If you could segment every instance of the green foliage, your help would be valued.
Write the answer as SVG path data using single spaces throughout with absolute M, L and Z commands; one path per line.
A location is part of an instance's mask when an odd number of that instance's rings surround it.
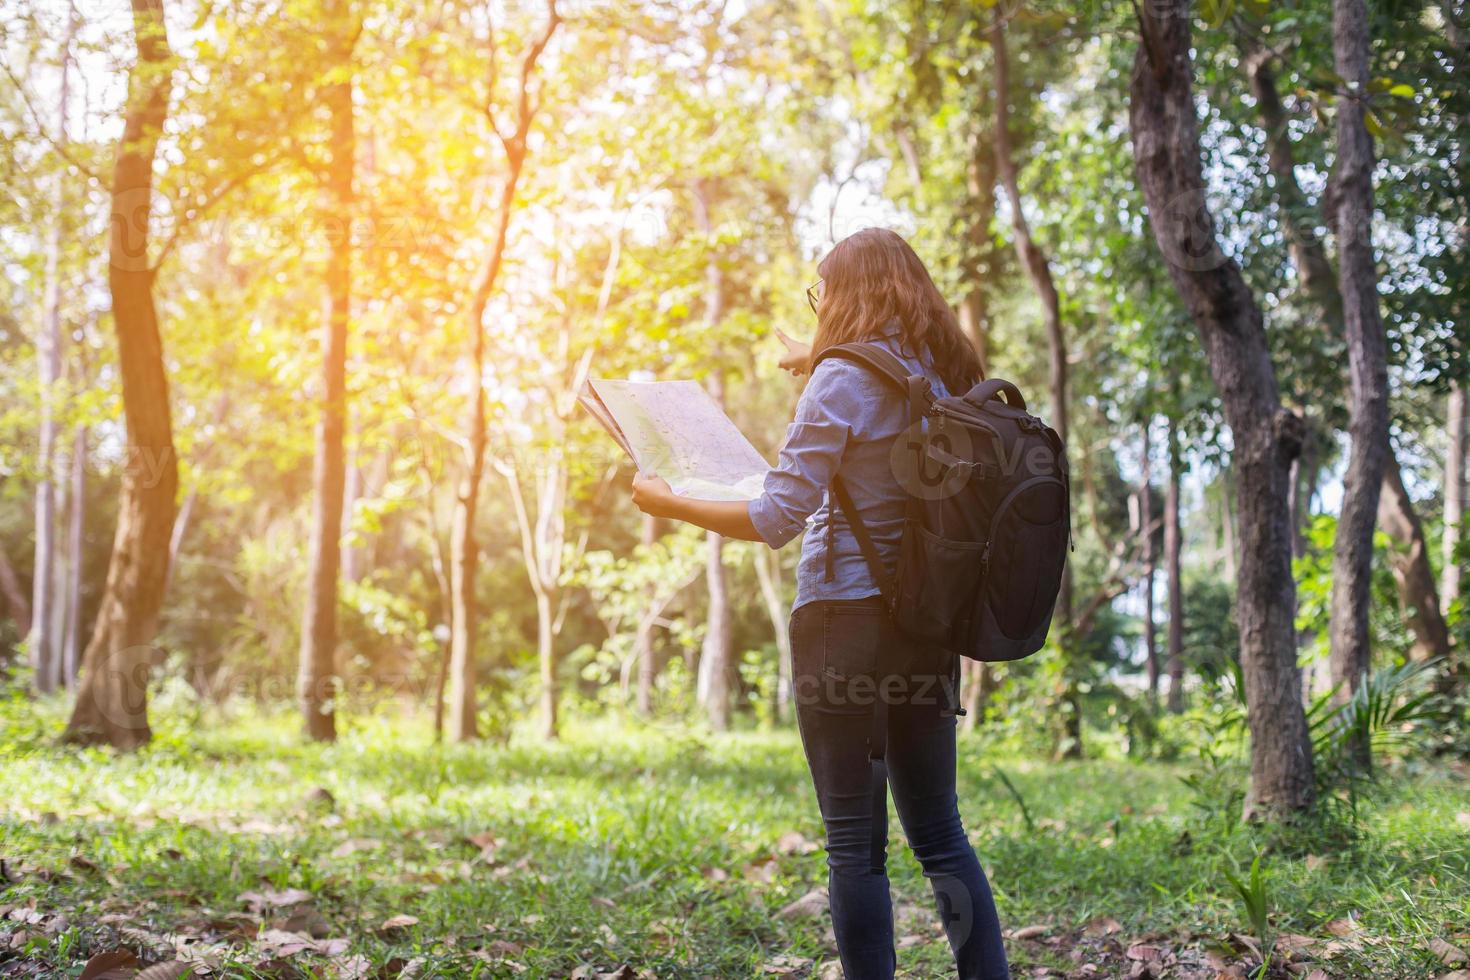
M 160 936 L 185 935 L 201 909 L 248 924 L 247 935 L 224 941 L 229 972 L 247 978 L 266 955 L 253 925 L 285 916 L 252 915 L 240 895 L 265 888 L 306 890 L 331 931 L 374 968 L 422 956 L 425 976 L 470 976 L 486 952 L 508 974 L 513 959 L 531 975 L 567 975 L 583 965 L 606 973 L 622 964 L 674 975 L 751 976 L 782 954 L 830 960 L 824 918 L 777 918 L 776 911 L 825 881 L 824 854 L 779 842 L 792 831 L 815 843 L 822 833 L 798 739 L 792 730 L 700 737 L 681 726 L 575 722 L 554 745 L 519 724 L 505 745 L 436 746 L 426 717 L 394 705 L 356 714 L 336 745 L 302 744 L 290 712 L 260 712 L 246 700 L 209 710 L 198 720 L 170 695 L 155 714 L 157 738 L 138 754 L 63 749 L 17 732 L 54 730 L 63 703 L 0 701 L 0 827 L 11 877 L 0 885 L 0 902 L 68 915 L 70 923 L 52 935 L 36 928 L 18 955 L 59 973 L 122 941 L 154 949 L 143 933 L 117 934 L 120 924 Z M 1046 925 L 1070 946 L 1086 947 L 1083 926 L 1107 916 L 1117 920 L 1122 948 L 1138 937 L 1186 932 L 1201 942 L 1222 941 L 1252 920 L 1227 872 L 1265 902 L 1270 930 L 1333 939 L 1324 924 L 1351 913 L 1370 941 L 1340 951 L 1330 962 L 1341 975 L 1433 978 L 1436 963 L 1422 946 L 1459 928 L 1470 857 L 1455 815 L 1470 807 L 1464 780 L 1443 769 L 1387 772 L 1381 792 L 1363 801 L 1360 836 L 1317 850 L 1283 847 L 1264 826 L 1209 827 L 1195 817 L 1179 766 L 1100 760 L 1059 764 L 1003 753 L 965 739 L 958 773 L 961 807 L 1007 923 Z M 891 822 L 890 863 L 900 927 L 930 936 L 929 887 Z M 899 950 L 900 968 L 920 976 L 942 973 L 947 950 L 938 938 Z M 1047 941 L 1011 941 L 1012 969 L 1029 972 L 1053 962 Z M 407 912 L 420 921 L 400 932 L 378 930 L 386 918 Z M 326 960 L 308 952 L 295 959 L 304 969 L 326 970 Z M 101 902 L 129 922 L 94 923 Z M 7 938 L 25 925 L 12 918 L 0 930 Z
M 1272 958 L 1273 938 L 1271 931 L 1268 889 L 1261 867 L 1261 859 L 1258 854 L 1252 861 L 1248 879 L 1244 880 L 1233 872 L 1223 872 L 1238 895 L 1254 936 L 1263 954 L 1263 959 L 1258 976 L 1265 977 Z

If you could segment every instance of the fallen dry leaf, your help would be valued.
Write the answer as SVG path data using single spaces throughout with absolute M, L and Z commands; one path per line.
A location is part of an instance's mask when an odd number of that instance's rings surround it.
M 801 918 L 819 916 L 828 909 L 828 898 L 824 889 L 814 889 L 801 897 L 790 903 L 777 913 L 777 917 L 783 919 Z
M 315 943 L 310 938 L 297 933 L 276 929 L 266 929 L 258 936 L 256 941 L 263 949 L 279 958 L 286 958 L 306 950 L 315 950 Z
M 788 954 L 783 954 L 765 962 L 761 968 L 764 973 L 784 978 L 797 976 L 798 972 L 811 965 L 812 959 Z
M 200 975 L 198 964 L 187 963 L 182 961 L 175 960 L 152 965 L 137 973 L 133 980 L 182 980 Z
M 325 918 L 317 911 L 309 906 L 302 906 L 296 910 L 279 925 L 280 929 L 289 932 L 301 933 L 319 939 L 329 936 L 331 930 L 330 925 Z
M 404 914 L 399 914 L 390 917 L 381 924 L 376 931 L 380 934 L 391 932 L 397 930 L 409 928 L 419 923 L 419 919 L 415 916 Z
M 1324 927 L 1330 933 L 1341 938 L 1350 938 L 1356 935 L 1360 930 L 1360 926 L 1351 918 L 1339 918 L 1327 922 Z
M 778 863 L 774 857 L 770 857 L 754 862 L 745 866 L 741 874 L 748 880 L 770 884 L 779 872 Z
M 819 845 L 798 831 L 785 832 L 778 840 L 776 846 L 777 852 L 784 855 L 805 854 L 813 853 L 819 849 Z
M 253 976 L 267 980 L 304 980 L 306 975 L 298 968 L 285 959 L 273 958 L 255 964 L 252 971 Z
M 1464 950 L 1440 938 L 1434 938 L 1429 943 L 1427 948 L 1443 963 L 1448 966 L 1453 966 L 1467 962 L 1467 955 Z
M 121 980 L 125 977 L 130 977 L 134 971 L 130 969 L 138 964 L 137 957 L 129 950 L 118 950 L 95 955 L 88 960 L 77 980 Z
M 1110 917 L 1105 917 L 1092 920 L 1084 926 L 1084 934 L 1089 937 L 1096 938 L 1115 934 L 1122 931 L 1122 924 L 1117 920 Z
M 361 953 L 334 960 L 331 965 L 332 971 L 331 976 L 336 980 L 367 980 L 372 968 L 370 959 Z
M 311 901 L 313 897 L 311 893 L 300 889 L 292 889 L 276 890 L 268 889 L 260 892 L 250 891 L 242 893 L 237 897 L 237 901 L 247 905 L 253 912 L 261 912 L 271 908 L 283 908 Z
M 1023 927 L 1014 931 L 1012 938 L 1016 940 L 1028 940 L 1040 937 L 1046 935 L 1049 930 L 1047 926 L 1038 924 Z
M 1302 954 L 1308 954 L 1320 944 L 1320 940 L 1314 937 L 1297 934 L 1284 934 L 1276 938 L 1276 950 L 1288 959 L 1295 955 Z
M 485 952 L 496 957 L 520 956 L 524 950 L 521 945 L 512 941 L 497 938 L 486 945 Z
M 331 852 L 333 857 L 345 857 L 355 853 L 363 851 L 376 850 L 382 847 L 382 843 L 376 839 L 364 838 L 353 838 L 344 841 Z

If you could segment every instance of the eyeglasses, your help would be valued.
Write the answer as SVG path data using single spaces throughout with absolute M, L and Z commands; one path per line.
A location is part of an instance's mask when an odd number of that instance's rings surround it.
M 818 309 L 818 305 L 824 291 L 822 288 L 825 280 L 820 280 L 806 288 L 806 296 L 813 312 L 816 313 Z

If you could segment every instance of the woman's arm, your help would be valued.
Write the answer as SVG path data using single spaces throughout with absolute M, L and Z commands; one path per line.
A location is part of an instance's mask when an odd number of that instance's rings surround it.
M 865 431 L 874 406 L 881 403 L 879 383 L 856 365 L 836 360 L 823 362 L 802 394 L 777 466 L 767 475 L 762 495 L 749 503 L 694 500 L 675 495 L 666 482 L 655 476 L 636 478 L 633 485 L 634 504 L 650 515 L 686 521 L 729 537 L 765 543 L 772 548 L 781 548 L 803 530 L 807 518 L 820 507 L 853 431 Z
M 712 501 L 682 497 L 674 493 L 666 481 L 656 476 L 646 476 L 636 475 L 632 485 L 632 500 L 639 509 L 650 516 L 668 518 L 687 522 L 727 537 L 750 541 L 763 541 L 750 518 L 748 503 L 741 501 Z

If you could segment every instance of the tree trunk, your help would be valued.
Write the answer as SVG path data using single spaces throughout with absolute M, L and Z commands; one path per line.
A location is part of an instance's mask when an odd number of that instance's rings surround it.
M 553 583 L 537 592 L 536 598 L 538 633 L 538 655 L 540 682 L 540 712 L 542 735 L 545 740 L 555 740 L 558 736 L 558 728 L 554 616 L 557 589 Z
M 1390 560 L 1404 618 L 1415 638 L 1411 651 L 1411 659 L 1422 662 L 1433 658 L 1447 658 L 1450 652 L 1449 632 L 1440 608 L 1438 591 L 1428 558 L 1428 546 L 1421 523 L 1404 486 L 1399 468 L 1390 466 L 1385 469 L 1383 487 L 1379 502 L 1378 523 L 1397 546 L 1390 551 Z
M 325 276 L 326 300 L 322 336 L 322 398 L 317 432 L 313 482 L 314 506 L 306 600 L 301 631 L 298 694 L 306 732 L 315 741 L 335 740 L 337 614 L 345 474 L 346 348 L 351 300 L 351 223 L 353 203 L 354 133 L 351 67 L 353 45 L 350 0 L 337 0 L 327 8 L 333 49 L 329 70 L 341 79 L 324 86 L 322 96 L 330 117 L 330 157 L 325 185 L 331 210 L 325 223 L 330 232 Z
M 1311 502 L 1315 496 L 1319 473 L 1318 435 L 1311 421 L 1305 421 L 1302 451 L 1294 462 L 1290 475 L 1290 508 L 1293 533 L 1293 559 L 1299 559 L 1306 555 L 1308 548 L 1307 529 L 1311 523 Z
M 708 595 L 708 611 L 699 667 L 697 693 L 699 703 L 705 708 L 712 730 L 725 731 L 729 727 L 731 694 L 729 680 L 731 665 L 732 629 L 728 583 L 723 558 L 723 536 L 708 531 L 707 538 L 706 580 Z
M 1238 551 L 1233 504 L 1235 492 L 1229 468 L 1223 470 L 1221 475 L 1222 481 L 1221 506 L 1223 559 L 1227 582 L 1237 582 Z
M 1440 594 L 1441 612 L 1448 615 L 1451 605 L 1460 597 L 1462 570 L 1458 557 L 1463 524 L 1466 481 L 1467 402 L 1465 385 L 1457 382 L 1453 385 L 1448 399 L 1447 424 L 1449 441 L 1444 476 L 1444 530 L 1442 542 L 1442 565 Z
M 477 738 L 475 689 L 476 685 L 475 643 L 478 615 L 475 587 L 478 547 L 475 526 L 480 483 L 483 476 L 487 442 L 483 385 L 484 352 L 483 329 L 477 315 L 471 319 L 474 341 L 468 381 L 472 386 L 465 436 L 465 469 L 458 486 L 451 528 L 451 624 L 447 737 L 456 743 Z
M 154 156 L 168 106 L 171 61 L 161 0 L 131 0 L 137 60 L 130 71 L 123 131 L 116 158 L 111 196 L 108 270 L 126 426 L 126 460 L 117 525 L 105 588 L 94 629 L 84 657 L 81 683 L 64 740 L 85 743 L 105 742 L 126 750 L 146 743 L 151 735 L 146 712 L 146 685 L 167 568 L 167 548 L 175 515 L 178 474 L 171 430 L 168 384 L 152 288 L 155 272 L 148 259 Z
M 31 628 L 28 646 L 35 688 L 44 694 L 56 690 L 61 680 L 60 639 L 54 627 L 57 620 L 57 582 L 56 543 L 58 524 L 56 477 L 57 427 L 55 416 L 56 389 L 61 377 L 61 256 L 67 203 L 65 171 L 58 171 L 44 261 L 44 289 L 42 319 L 36 345 L 37 368 L 40 393 L 37 465 L 39 474 L 35 502 L 35 539 Z M 63 46 L 57 109 L 59 142 L 66 142 L 72 42 L 78 25 L 77 11 L 73 8 Z
M 988 32 L 994 59 L 995 112 L 994 163 L 1010 205 L 1014 244 L 1017 256 L 1040 301 L 1048 341 L 1052 426 L 1065 445 L 1069 437 L 1067 343 L 1060 316 L 1059 299 L 1048 259 L 1032 236 L 1019 188 L 1018 173 L 1010 136 L 1009 95 L 1009 63 L 1005 37 L 1006 23 L 999 8 Z M 1070 662 L 1075 653 L 1076 639 L 1073 635 L 1073 588 L 1070 562 L 1064 568 L 1053 621 L 1069 664 L 1062 699 L 1066 707 L 1065 729 L 1067 740 L 1064 756 L 1078 759 L 1083 756 L 1081 702 L 1075 668 Z
M 358 457 L 359 451 L 355 441 L 353 447 L 347 451 L 342 512 L 344 538 L 342 546 L 340 576 L 342 582 L 355 583 L 361 578 L 358 549 L 352 543 L 352 524 L 356 505 L 362 494 L 362 475 Z M 356 423 L 355 413 L 348 413 L 348 432 L 354 431 Z
M 448 707 L 449 711 L 448 736 L 451 741 L 468 741 L 477 738 L 475 686 L 476 682 L 475 645 L 478 617 L 475 577 L 479 555 L 475 525 L 480 485 L 484 472 L 487 442 L 483 380 L 486 361 L 483 315 L 500 268 L 520 165 L 516 162 L 506 177 L 500 197 L 496 234 L 488 257 L 478 274 L 467 319 L 473 345 L 465 382 L 471 389 L 464 442 L 466 467 L 459 483 L 451 529 L 451 634 Z
M 1337 108 L 1337 157 L 1329 199 L 1339 258 L 1339 277 L 1349 361 L 1351 450 L 1334 548 L 1330 627 L 1332 677 L 1341 701 L 1348 700 L 1367 676 L 1371 665 L 1369 619 L 1374 528 L 1389 450 L 1388 434 L 1387 343 L 1380 310 L 1371 229 L 1373 213 L 1373 146 L 1365 124 L 1363 96 L 1368 82 L 1369 38 L 1365 0 L 1333 0 L 1333 42 L 1337 72 L 1357 93 L 1339 98 Z M 1359 764 L 1371 763 L 1368 744 L 1353 747 Z
M 82 642 L 81 633 L 82 570 L 84 548 L 88 431 L 85 425 L 74 426 L 71 462 L 68 527 L 64 627 L 61 638 L 61 683 L 68 688 L 74 687 L 78 675 Z
M 770 549 L 758 547 L 755 552 L 755 568 L 764 603 L 771 623 L 778 656 L 776 688 L 774 694 L 774 716 L 778 722 L 786 722 L 791 707 L 792 687 L 791 647 L 788 625 L 788 612 L 781 592 L 780 575 L 781 569 L 779 553 Z
M 990 696 L 996 686 L 991 666 L 987 663 L 965 659 L 962 663 L 962 687 L 964 688 L 963 701 L 966 713 L 960 725 L 964 731 L 973 731 L 981 725 Z
M 451 631 L 449 715 L 449 737 L 456 742 L 476 738 L 475 703 L 475 648 L 478 612 L 475 591 L 475 575 L 478 550 L 475 525 L 480 485 L 483 476 L 487 441 L 484 387 L 486 356 L 483 317 L 502 267 L 512 208 L 527 149 L 526 141 L 535 112 L 528 89 L 538 59 L 560 22 L 553 0 L 548 1 L 548 24 L 524 55 L 521 66 L 515 129 L 511 133 L 495 128 L 507 160 L 498 202 L 497 223 L 489 251 L 474 278 L 465 318 L 471 341 L 471 356 L 466 364 L 466 382 L 471 391 L 465 425 L 465 469 L 458 486 L 451 531 Z M 487 113 L 494 119 L 495 91 L 488 92 Z M 490 58 L 495 58 L 492 34 Z
M 1237 590 L 1237 617 L 1251 741 L 1251 784 L 1247 811 L 1284 814 L 1309 808 L 1315 797 L 1314 767 L 1301 692 L 1294 631 L 1295 587 L 1291 571 L 1291 531 L 1288 506 L 1288 469 L 1300 446 L 1301 420 L 1282 408 L 1260 310 L 1234 261 L 1221 251 L 1205 199 L 1190 51 L 1191 18 L 1139 7 L 1141 38 L 1130 81 L 1130 126 L 1136 169 L 1149 211 L 1150 223 L 1175 285 L 1195 321 L 1233 436 L 1241 558 Z
M 638 670 L 636 709 L 639 716 L 651 717 L 653 708 L 653 689 L 656 677 L 655 652 L 653 648 L 653 635 L 656 617 L 645 615 L 640 618 L 635 635 L 633 654 Z M 658 519 L 646 514 L 641 517 L 640 542 L 646 548 L 651 548 L 658 538 Z M 658 585 L 652 582 L 645 591 L 645 601 L 652 606 L 657 600 Z
M 1144 641 L 1149 694 L 1151 705 L 1157 705 L 1161 671 L 1157 645 L 1155 613 L 1155 586 L 1156 562 L 1154 550 L 1154 529 L 1151 470 L 1151 444 L 1150 433 L 1152 417 L 1144 422 L 1139 500 L 1139 533 L 1143 536 L 1141 550 L 1144 584 Z
M 982 375 L 989 375 L 988 343 L 989 315 L 985 278 L 991 246 L 991 227 L 995 212 L 995 157 L 978 128 L 970 134 L 970 158 L 967 168 L 968 219 L 966 227 L 965 255 L 961 268 L 965 291 L 958 308 L 959 323 L 974 345 L 981 364 Z M 982 91 L 979 98 L 986 98 Z
M 696 688 L 697 701 L 705 709 L 712 728 L 717 731 L 727 730 L 730 720 L 730 692 L 729 676 L 732 666 L 732 649 L 733 639 L 728 581 L 723 559 L 724 538 L 710 531 L 707 535 L 706 581 L 708 598 L 706 631 L 703 639 Z M 705 305 L 703 317 L 706 330 L 713 336 L 723 318 L 725 303 L 723 275 L 715 256 L 711 254 L 705 267 Z M 697 222 L 702 232 L 709 237 L 713 232 L 713 209 L 715 190 L 707 179 L 698 179 L 693 188 Z M 715 367 L 708 378 L 708 387 L 716 402 L 724 406 L 724 381 L 719 369 L 720 357 L 717 348 L 710 361 Z
M 429 516 L 429 528 L 432 539 L 431 560 L 433 575 L 438 588 L 440 603 L 440 615 L 446 630 L 451 630 L 454 619 L 452 589 L 449 570 L 450 562 L 439 528 L 435 503 L 432 497 L 432 484 L 430 484 L 430 498 L 426 503 Z M 437 657 L 434 691 L 434 739 L 436 743 L 443 741 L 445 716 L 445 690 L 450 667 L 452 631 Z
M 1184 707 L 1183 690 L 1184 677 L 1183 636 L 1184 619 L 1181 562 L 1182 538 L 1180 517 L 1182 466 L 1176 421 L 1172 416 L 1168 418 L 1167 445 L 1169 464 L 1169 479 L 1165 503 L 1164 541 L 1168 614 L 1166 666 L 1169 679 L 1167 707 L 1171 713 L 1181 713 Z
M 5 599 L 9 616 L 16 626 L 16 636 L 23 637 L 29 632 L 31 615 L 29 601 L 12 566 L 3 550 L 0 550 L 0 593 Z
M 1310 214 L 1310 208 L 1296 178 L 1296 160 L 1288 129 L 1288 116 L 1279 98 L 1273 53 L 1251 40 L 1243 45 L 1244 63 L 1266 140 L 1268 166 L 1275 180 L 1274 192 L 1280 209 L 1288 250 L 1303 293 L 1314 300 L 1321 310 L 1325 324 L 1339 332 L 1343 319 L 1342 301 L 1337 289 L 1337 279 Z

